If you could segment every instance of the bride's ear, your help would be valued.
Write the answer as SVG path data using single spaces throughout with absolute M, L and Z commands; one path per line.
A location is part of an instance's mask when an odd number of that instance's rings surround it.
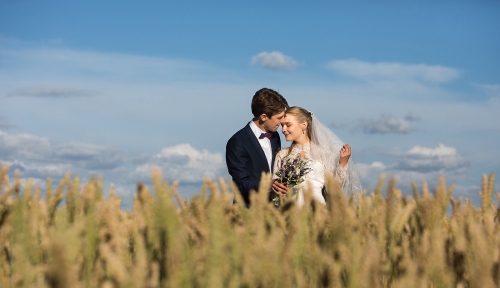
M 302 124 L 301 122 L 301 126 L 303 129 L 301 130 L 307 130 L 308 124 L 307 122 L 303 122 Z

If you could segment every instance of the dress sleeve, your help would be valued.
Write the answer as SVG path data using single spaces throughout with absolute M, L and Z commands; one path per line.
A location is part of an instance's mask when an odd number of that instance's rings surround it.
M 341 184 L 344 184 L 345 178 L 346 180 L 347 169 L 347 165 L 344 167 L 343 167 L 338 163 L 337 162 L 335 171 L 334 176 Z

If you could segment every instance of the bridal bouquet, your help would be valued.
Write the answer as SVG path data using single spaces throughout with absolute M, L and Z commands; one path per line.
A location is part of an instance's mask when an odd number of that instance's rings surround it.
M 290 155 L 283 158 L 282 160 L 282 164 L 279 170 L 275 172 L 275 174 L 280 182 L 290 187 L 298 185 L 304 181 L 304 177 L 307 173 L 311 171 L 310 164 L 310 160 L 301 159 L 299 154 L 295 156 Z M 273 199 L 275 206 L 279 207 L 282 197 L 278 196 Z

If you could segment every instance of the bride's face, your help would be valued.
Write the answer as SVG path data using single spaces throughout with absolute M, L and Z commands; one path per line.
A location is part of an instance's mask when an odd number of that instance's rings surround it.
M 307 127 L 307 126 L 306 122 L 302 123 L 299 123 L 294 115 L 286 115 L 285 116 L 282 121 L 282 132 L 284 135 L 286 139 L 286 141 L 295 141 L 302 137 L 306 137 L 305 136 L 304 132 Z

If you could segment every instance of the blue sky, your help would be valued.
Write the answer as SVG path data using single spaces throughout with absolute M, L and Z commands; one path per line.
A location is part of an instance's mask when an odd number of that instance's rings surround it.
M 224 159 L 225 144 L 228 138 L 251 119 L 250 100 L 255 91 L 263 87 L 279 90 L 291 105 L 298 105 L 312 111 L 344 141 L 353 145 L 353 157 L 365 188 L 371 192 L 380 173 L 396 176 L 404 193 L 412 181 L 436 183 L 439 174 L 457 185 L 455 195 L 472 198 L 476 203 L 482 173 L 500 173 L 500 159 L 497 155 L 500 142 L 500 36 L 500 1 L 379 1 L 351 1 L 344 3 L 283 1 L 238 3 L 234 1 L 182 2 L 85 1 L 0 1 L 0 160 L 22 171 L 22 175 L 43 185 L 47 176 L 58 180 L 67 170 L 87 180 L 91 175 L 103 175 L 107 184 L 114 183 L 127 208 L 130 204 L 136 181 L 148 179 L 151 167 L 159 166 L 167 179 L 181 179 L 180 192 L 187 198 L 198 191 L 202 177 L 228 177 Z

